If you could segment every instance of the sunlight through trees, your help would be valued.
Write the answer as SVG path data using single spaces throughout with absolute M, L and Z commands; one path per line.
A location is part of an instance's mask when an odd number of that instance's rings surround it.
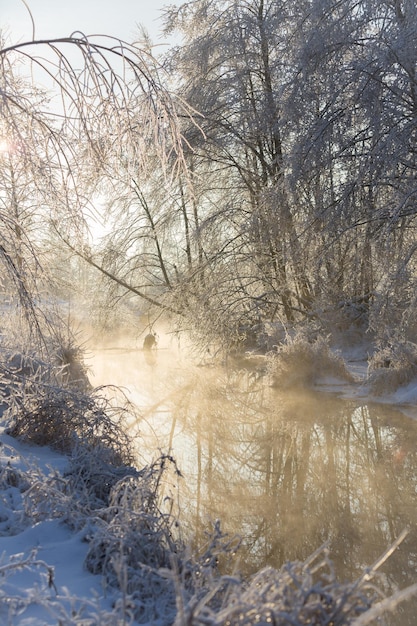
M 158 58 L 132 44 L 103 36 L 96 39 L 81 36 L 16 44 L 4 41 L 0 52 L 2 105 L 1 137 L 3 230 L 7 263 L 23 282 L 23 265 L 36 265 L 52 232 L 58 256 L 78 257 L 67 269 L 86 267 L 84 285 L 92 292 L 99 285 L 101 306 L 116 318 L 137 311 L 155 316 L 165 312 L 179 328 L 186 328 L 206 344 L 213 342 L 230 347 L 242 341 L 262 349 L 295 324 L 313 324 L 319 333 L 372 330 L 378 341 L 407 341 L 415 337 L 415 216 L 416 52 L 413 44 L 417 23 L 415 3 L 308 1 L 290 7 L 289 3 L 260 0 L 216 2 L 193 1 L 165 12 L 165 32 L 180 37 L 180 42 Z M 100 241 L 88 234 L 92 216 L 100 212 L 107 226 Z M 271 337 L 271 323 L 278 335 Z

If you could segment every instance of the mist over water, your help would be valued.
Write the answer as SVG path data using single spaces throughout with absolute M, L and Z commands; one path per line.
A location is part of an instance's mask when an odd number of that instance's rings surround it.
M 179 517 L 185 532 L 198 542 L 210 525 L 210 520 L 221 519 L 223 532 L 240 534 L 243 541 L 240 566 L 247 574 L 267 564 L 278 568 L 287 560 L 303 560 L 327 540 L 337 572 L 342 580 L 350 580 L 375 561 L 405 528 L 410 528 L 409 536 L 384 566 L 383 572 L 400 587 L 414 582 L 417 563 L 417 423 L 390 406 L 343 399 L 331 394 L 299 389 L 284 392 L 270 387 L 265 377 L 239 370 L 200 366 L 168 340 L 161 339 L 154 364 L 149 364 L 140 342 L 95 348 L 91 362 L 93 385 L 112 384 L 125 387 L 129 399 L 139 407 L 138 456 L 141 462 L 150 462 L 162 451 L 173 455 L 183 475 L 179 485 Z M 414 616 L 403 613 L 400 624 L 411 624 Z

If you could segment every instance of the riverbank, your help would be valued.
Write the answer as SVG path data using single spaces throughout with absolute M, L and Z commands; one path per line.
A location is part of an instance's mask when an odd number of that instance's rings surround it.
M 302 624 L 319 613 L 324 624 L 331 620 L 331 610 L 339 611 L 342 597 L 351 623 L 372 605 L 363 605 L 367 581 L 345 583 L 337 579 L 330 564 L 331 553 L 326 548 L 305 560 L 287 560 L 284 568 L 262 567 L 248 578 L 240 575 L 234 570 L 236 541 L 224 535 L 219 525 L 202 551 L 191 556 L 189 547 L 174 543 L 162 532 L 162 518 L 146 511 L 146 540 L 140 534 L 144 511 L 137 509 L 139 489 L 119 491 L 117 512 L 108 498 L 97 507 L 85 500 L 85 485 L 77 492 L 71 479 L 71 456 L 58 453 L 51 448 L 23 444 L 5 434 L 4 425 L 0 433 L 2 478 L 0 546 L 3 552 L 3 583 L 0 587 L 0 617 L 13 626 L 121 625 L 127 623 L 168 626 L 251 623 L 254 610 L 267 621 L 288 614 L 290 604 L 292 618 Z M 300 392 L 290 393 L 277 403 L 276 392 L 272 392 L 261 412 L 262 420 L 251 411 L 258 402 L 258 378 L 248 377 L 239 381 L 236 374 L 222 379 L 216 370 L 204 371 L 200 368 L 187 372 L 188 384 L 184 386 L 184 366 L 177 361 L 167 359 L 150 367 L 138 351 L 136 362 L 129 353 L 132 380 L 137 380 L 142 371 L 141 382 L 149 392 L 148 401 L 158 397 L 163 386 L 158 379 L 158 366 L 165 386 L 169 375 L 181 381 L 181 392 L 166 397 L 166 428 L 162 423 L 161 404 L 152 419 L 149 410 L 146 418 L 151 430 L 166 431 L 169 438 L 196 449 L 202 472 L 210 470 L 205 460 L 210 458 L 218 486 L 228 486 L 230 508 L 240 497 L 243 508 L 248 490 L 248 467 L 236 465 L 234 452 L 226 444 L 229 440 L 228 423 L 238 451 L 245 444 L 246 462 L 252 463 L 249 439 L 255 446 L 251 476 L 259 471 L 260 482 L 254 482 L 254 498 L 265 481 L 259 450 L 270 446 L 278 468 L 276 440 L 282 448 L 282 464 L 287 467 L 285 491 L 300 494 L 299 475 L 303 472 L 306 492 L 311 491 L 311 502 L 293 502 L 300 519 L 315 521 L 314 502 L 327 512 L 328 521 L 336 515 L 339 505 L 330 499 L 328 489 L 320 484 L 313 489 L 309 476 L 319 478 L 325 463 L 327 484 L 333 481 L 329 455 L 335 444 L 322 429 L 325 422 L 332 423 L 346 450 L 347 438 L 341 426 L 337 397 L 364 393 L 364 362 L 351 360 L 349 367 L 358 376 L 354 383 L 321 380 L 317 386 L 318 395 L 307 394 L 308 407 L 315 401 L 321 421 L 303 415 L 306 405 L 301 403 Z M 359 446 L 377 428 L 374 415 L 364 437 L 360 431 L 365 415 L 355 414 L 350 420 L 355 437 L 348 455 L 350 468 L 363 467 L 363 460 L 369 452 Z M 293 512 L 275 511 L 271 542 L 293 543 L 293 555 L 298 551 Z M 139 536 L 139 545 L 148 545 L 146 558 L 142 552 L 134 565 L 127 567 L 113 559 L 123 554 L 132 534 Z M 327 443 L 316 451 L 310 446 L 309 462 L 317 461 L 318 465 L 302 465 L 296 446 L 298 438 L 303 448 L 313 438 Z M 194 394 L 200 389 L 212 400 L 203 402 L 205 416 L 193 403 Z M 311 589 L 321 585 L 330 600 L 324 607 Z M 237 407 L 244 407 L 243 440 L 239 440 L 241 428 L 233 412 Z M 245 480 L 245 491 L 231 491 L 235 476 Z M 227 463 L 228 478 L 218 475 L 221 458 Z M 369 518 L 371 493 L 375 491 L 371 483 L 369 493 L 364 491 Z M 252 523 L 253 507 L 242 516 L 246 525 Z M 378 451 L 391 459 L 391 440 L 387 440 L 387 449 Z M 229 571 L 218 571 L 218 560 L 229 563 Z M 346 468 L 335 466 L 334 477 L 346 475 Z M 85 461 L 95 464 L 97 454 L 92 449 Z M 283 539 L 281 529 L 290 524 L 293 531 Z M 99 575 L 93 575 L 91 564 L 101 562 Z M 288 595 L 285 610 L 281 603 L 284 587 Z M 349 475 L 350 490 L 360 478 Z M 380 461 L 374 478 L 381 484 Z M 202 486 L 193 488 L 202 503 Z M 163 561 L 154 562 L 151 557 L 160 552 Z M 288 483 L 289 472 L 294 474 L 294 488 Z M 123 371 L 112 354 L 113 368 Z M 352 555 L 364 552 L 359 542 Z M 214 414 L 220 419 L 218 431 L 213 421 Z M 269 601 L 266 605 L 262 594 L 268 589 Z M 188 436 L 187 427 L 195 434 L 195 441 Z M 186 476 L 190 470 L 189 463 L 184 462 Z M 402 467 L 395 460 L 397 476 Z M 240 382 L 239 394 L 231 393 Z M 289 580 L 298 581 L 292 590 Z M 356 510 L 361 504 L 354 496 Z M 317 500 L 316 487 L 322 495 Z M 323 397 L 329 397 L 328 408 Z M 123 500 L 123 516 L 119 511 Z M 295 588 L 304 590 L 301 596 Z
M 27 445 L 7 435 L 4 423 L 0 428 L 0 551 L 1 555 L 0 612 L 0 623 L 10 626 L 41 626 L 61 624 L 85 624 L 96 623 L 111 624 L 112 604 L 112 595 L 104 593 L 102 578 L 87 571 L 84 564 L 88 550 L 85 527 L 77 531 L 61 521 L 63 516 L 54 506 L 53 493 L 55 482 L 62 480 L 68 468 L 68 457 L 58 453 L 50 448 Z

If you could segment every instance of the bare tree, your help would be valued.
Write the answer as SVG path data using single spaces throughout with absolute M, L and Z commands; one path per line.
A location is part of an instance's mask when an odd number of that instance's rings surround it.
M 310 319 L 333 321 L 336 312 L 369 324 L 373 315 L 394 306 L 396 318 L 412 328 L 412 290 L 414 270 L 416 54 L 412 44 L 417 22 L 414 2 L 336 2 L 332 0 L 304 0 L 295 6 L 267 0 L 212 2 L 194 0 L 166 13 L 166 27 L 181 32 L 182 43 L 158 61 L 145 50 L 112 38 L 93 39 L 80 35 L 55 40 L 27 42 L 1 48 L 3 126 L 16 145 L 25 147 L 3 172 L 4 197 L 15 212 L 11 237 L 19 243 L 13 263 L 19 273 L 33 242 L 22 212 L 30 197 L 47 209 L 56 232 L 69 249 L 112 285 L 111 298 L 118 302 L 132 296 L 156 311 L 165 311 L 218 335 L 237 338 L 249 328 L 280 319 L 284 325 Z M 108 236 L 98 245 L 88 239 L 86 215 L 99 205 L 107 211 Z M 21 63 L 27 82 L 43 74 L 58 94 L 46 108 L 33 86 L 23 88 Z
M 81 34 L 75 34 L 67 38 L 33 41 L 8 45 L 3 41 L 0 51 L 1 109 L 2 116 L 1 135 L 2 145 L 11 147 L 2 151 L 2 201 L 4 210 L 1 216 L 3 231 L 9 233 L 9 239 L 2 241 L 2 254 L 12 275 L 28 295 L 33 290 L 24 280 L 23 266 L 32 254 L 31 265 L 41 262 L 39 251 L 35 244 L 43 239 L 39 232 L 35 240 L 31 229 L 34 222 L 49 229 L 43 237 L 47 237 L 52 224 L 58 237 L 76 253 L 119 284 L 139 296 L 149 297 L 133 284 L 108 271 L 93 259 L 86 245 L 89 212 L 93 211 L 99 189 L 93 189 L 89 181 L 98 179 L 98 174 L 118 176 L 114 168 L 125 171 L 127 163 L 133 163 L 137 177 L 147 170 L 150 153 L 157 162 L 157 168 L 167 180 L 184 169 L 183 146 L 178 116 L 191 114 L 185 104 L 169 92 L 160 79 L 161 66 L 147 51 L 110 37 L 91 39 Z M 40 82 L 49 84 L 51 96 L 47 98 L 35 85 Z M 157 306 L 164 308 L 165 304 L 150 296 Z M 29 210 L 31 221 L 25 217 Z
M 412 44 L 417 27 L 415 3 L 338 2 L 327 0 L 298 2 L 296 7 L 259 0 L 208 4 L 197 0 L 167 13 L 167 28 L 180 30 L 184 44 L 172 53 L 170 63 L 179 76 L 180 92 L 202 115 L 201 124 L 205 135 L 192 141 L 201 178 L 209 171 L 216 173 L 217 188 L 208 192 L 218 208 L 201 221 L 203 231 L 217 223 L 224 236 L 219 248 L 228 252 L 221 257 L 224 271 L 217 292 L 223 291 L 223 317 L 233 309 L 235 319 L 259 310 L 266 320 L 278 315 L 291 324 L 303 318 L 315 318 L 329 324 L 339 316 L 343 323 L 368 324 L 375 311 L 379 319 L 380 304 L 395 305 L 390 295 L 394 289 L 397 311 L 401 317 L 414 270 L 415 122 L 415 48 Z M 226 294 L 236 293 L 232 286 L 235 276 L 241 306 L 239 314 Z

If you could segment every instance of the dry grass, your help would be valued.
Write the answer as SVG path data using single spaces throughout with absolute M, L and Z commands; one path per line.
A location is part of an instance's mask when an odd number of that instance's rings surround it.
M 95 514 L 100 518 L 91 540 L 85 564 L 90 572 L 101 575 L 110 589 L 120 588 L 132 616 L 140 623 L 171 624 L 175 615 L 175 591 L 171 579 L 163 573 L 171 570 L 174 560 L 185 551 L 180 539 L 175 534 L 177 523 L 169 511 L 162 512 L 159 491 L 162 478 L 171 466 L 179 476 L 174 459 L 162 455 L 156 462 L 144 468 L 134 476 L 126 476 L 112 486 L 108 507 Z
M 374 605 L 379 624 L 385 609 L 394 611 L 402 599 L 417 593 L 416 585 L 402 592 L 400 596 L 392 596 L 393 602 L 389 605 L 379 587 L 377 570 L 404 538 L 404 534 L 377 562 L 352 583 L 341 583 L 336 578 L 326 545 L 320 548 L 304 562 L 288 562 L 279 570 L 268 567 L 261 570 L 248 580 L 244 581 L 237 576 L 213 576 L 206 588 L 191 596 L 184 595 L 184 585 L 178 582 L 178 611 L 174 626 L 266 626 L 270 624 L 277 626 L 305 626 L 310 623 L 319 626 L 342 626 L 372 623 L 364 618 Z
M 302 386 L 311 386 L 326 378 L 334 378 L 350 382 L 354 379 L 348 371 L 342 358 L 331 351 L 326 340 L 321 338 L 311 341 L 301 334 L 292 339 L 288 339 L 287 343 L 280 345 L 276 354 L 272 354 L 268 356 L 269 364 L 268 369 L 272 385 L 281 388 L 288 388 Z
M 11 400 L 5 416 L 10 425 L 7 430 L 9 435 L 32 444 L 51 447 L 65 453 L 70 453 L 81 444 L 86 447 L 106 449 L 113 465 L 120 465 L 132 462 L 130 439 L 123 428 L 124 409 L 115 409 L 106 398 L 98 393 L 87 394 L 80 391 L 39 384 L 30 388 L 24 395 L 16 394 Z
M 392 393 L 405 386 L 415 379 L 417 379 L 417 346 L 409 342 L 401 343 L 400 342 L 383 348 L 374 354 L 369 362 L 368 375 L 369 386 L 372 393 L 379 396 Z

